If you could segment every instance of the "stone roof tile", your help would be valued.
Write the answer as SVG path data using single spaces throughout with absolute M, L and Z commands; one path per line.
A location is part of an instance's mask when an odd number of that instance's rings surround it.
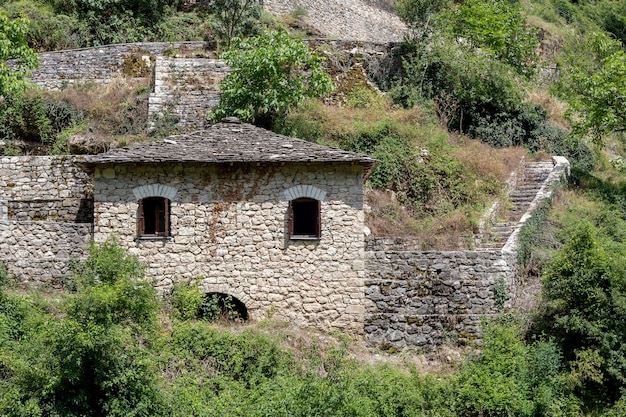
M 83 165 L 174 162 L 203 163 L 243 163 L 266 162 L 302 162 L 306 163 L 319 162 L 329 163 L 336 162 L 354 163 L 362 165 L 369 171 L 374 165 L 376 160 L 368 156 L 333 148 L 278 134 L 258 127 L 231 119 L 230 121 L 216 124 L 207 129 L 185 134 L 176 135 L 154 142 L 133 144 L 122 148 L 115 148 L 100 154 L 86 157 L 81 161 Z

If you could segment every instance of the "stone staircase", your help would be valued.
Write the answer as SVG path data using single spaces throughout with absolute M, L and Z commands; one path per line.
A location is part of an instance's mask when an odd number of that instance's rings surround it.
M 506 201 L 495 203 L 483 218 L 479 227 L 479 232 L 475 240 L 477 250 L 494 250 L 503 248 L 513 233 L 521 227 L 523 217 L 534 209 L 533 203 L 551 186 L 550 175 L 555 169 L 555 163 L 551 161 L 542 161 L 538 162 L 523 162 L 520 168 L 509 181 L 510 189 Z

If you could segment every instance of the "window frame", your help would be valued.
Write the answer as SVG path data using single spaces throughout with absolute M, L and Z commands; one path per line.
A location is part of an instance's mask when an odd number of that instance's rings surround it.
M 166 239 L 171 237 L 170 223 L 171 211 L 171 202 L 168 198 L 157 196 L 152 196 L 150 197 L 144 197 L 138 201 L 137 218 L 137 235 L 138 239 Z M 159 203 L 162 203 L 163 215 L 163 230 L 161 230 L 158 212 L 154 215 L 154 223 L 153 227 L 155 231 L 154 233 L 146 233 L 146 223 L 145 206 L 144 201 L 149 200 L 154 205 L 154 209 L 158 210 L 162 207 L 158 207 Z
M 301 197 L 289 201 L 288 210 L 288 229 L 289 239 L 294 240 L 320 240 L 322 235 L 321 224 L 321 201 L 313 198 Z M 308 220 L 300 218 L 306 214 L 302 213 L 298 213 L 306 209 L 299 209 L 298 207 L 301 203 L 309 205 L 316 203 L 316 207 L 313 209 L 315 213 L 315 218 L 314 233 L 296 234 L 296 229 L 302 228 L 297 224 Z M 305 228 L 311 228 L 311 224 L 310 224 Z M 307 211 L 311 210 L 310 206 Z

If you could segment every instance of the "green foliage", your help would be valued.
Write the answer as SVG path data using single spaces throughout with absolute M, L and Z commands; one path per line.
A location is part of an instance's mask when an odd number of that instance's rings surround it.
M 73 272 L 74 283 L 79 295 L 68 300 L 66 307 L 68 314 L 76 320 L 82 323 L 94 323 L 98 325 L 107 326 L 124 324 L 147 328 L 154 325 L 158 303 L 156 297 L 156 292 L 151 283 L 144 279 L 144 267 L 137 258 L 127 253 L 113 238 L 99 245 L 93 243 L 87 259 L 76 266 Z
M 184 352 L 195 360 L 208 362 L 212 375 L 236 381 L 241 381 L 250 386 L 265 379 L 274 377 L 289 364 L 289 357 L 282 352 L 264 336 L 247 331 L 239 335 L 218 331 L 207 323 L 202 321 L 188 321 L 177 326 L 172 333 L 170 349 L 175 353 Z
M 181 283 L 177 283 L 173 286 L 170 300 L 172 307 L 172 314 L 174 318 L 181 320 L 188 320 L 197 318 L 205 298 L 205 295 L 198 286 L 182 282 Z
M 506 302 L 510 298 L 507 290 L 507 286 L 506 281 L 503 277 L 499 277 L 495 282 L 493 287 L 494 299 L 495 305 L 498 311 L 502 311 Z
M 87 0 L 59 1 L 53 0 L 52 4 L 57 13 L 75 17 L 89 28 L 89 45 L 99 45 L 124 42 L 141 41 L 152 36 L 153 28 L 170 12 L 169 8 L 176 5 L 176 1 L 166 0 Z
M 617 246 L 599 240 L 597 229 L 588 223 L 581 223 L 571 232 L 565 245 L 560 249 L 544 272 L 544 293 L 548 307 L 542 322 L 542 330 L 549 333 L 562 348 L 566 359 L 571 361 L 574 369 L 582 369 L 576 379 L 583 387 L 583 393 L 598 398 L 614 399 L 620 390 L 626 386 L 626 334 L 623 330 L 626 326 L 626 266 L 623 261 L 625 252 L 623 245 Z
M 442 208 L 436 202 L 443 199 L 455 208 L 467 202 L 470 197 L 467 185 L 467 177 L 461 164 L 439 148 L 444 144 L 433 141 L 433 149 L 421 149 L 416 146 L 411 135 L 398 124 L 391 121 L 375 125 L 364 125 L 354 133 L 339 135 L 338 145 L 343 149 L 370 155 L 380 161 L 369 180 L 372 187 L 394 191 L 399 202 L 407 205 L 417 212 L 430 213 Z
M 89 31 L 85 24 L 79 20 L 76 16 L 70 16 L 63 14 L 57 14 L 50 4 L 35 2 L 28 0 L 19 0 L 21 1 L 7 3 L 2 6 L 11 18 L 24 17 L 28 18 L 29 24 L 25 38 L 29 46 L 38 51 L 44 51 L 68 49 L 74 49 L 88 45 Z
M 2 289 L 6 284 L 8 280 L 8 274 L 5 267 L 4 263 L 0 260 L 0 292 Z
M 419 39 L 429 35 L 429 32 L 434 24 L 431 20 L 448 5 L 449 0 L 399 0 L 396 2 L 397 14 L 411 29 L 412 33 L 414 39 Z
M 261 5 L 262 1 L 256 0 L 213 0 L 211 3 L 211 11 L 215 17 L 214 28 L 218 42 L 226 50 L 230 49 L 232 41 L 237 37 L 245 37 L 258 34 L 258 23 L 261 16 Z
M 518 265 L 524 272 L 528 273 L 532 265 L 533 261 L 532 257 L 535 247 L 534 247 L 537 237 L 543 229 L 549 215 L 552 205 L 552 201 L 551 200 L 546 200 L 536 207 L 531 216 L 524 224 L 520 230 L 519 235 L 519 245 L 517 253 L 517 259 Z
M 53 99 L 53 98 L 37 88 L 15 91 L 6 96 L 4 102 L 0 104 L 0 139 L 8 141 L 22 140 L 47 145 L 53 145 L 61 132 L 74 126 L 84 118 L 82 112 L 74 108 L 65 101 Z
M 616 132 L 621 133 L 626 131 L 626 111 L 623 104 L 626 99 L 626 52 L 622 43 L 600 33 L 593 33 L 583 42 L 578 41 L 575 45 L 571 45 L 562 63 L 564 69 L 558 83 L 558 91 L 569 101 L 573 110 L 580 113 L 580 117 L 574 119 L 574 131 L 579 135 L 589 134 L 599 143 L 606 134 Z
M 534 416 L 538 415 L 555 416 L 574 416 L 580 414 L 579 403 L 570 390 L 563 368 L 562 356 L 556 345 L 550 341 L 540 342 L 529 345 L 523 342 L 517 325 L 504 317 L 495 321 L 483 324 L 483 342 L 480 355 L 466 363 L 451 388 L 454 396 L 454 408 L 456 416 Z
M 155 34 L 155 38 L 164 42 L 173 42 L 181 40 L 198 41 L 207 40 L 209 33 L 209 29 L 208 25 L 200 14 L 192 12 L 186 13 L 179 13 L 165 16 L 154 28 Z
M 304 99 L 308 97 L 322 97 L 332 91 L 332 81 L 321 67 L 321 58 L 312 54 L 302 42 L 291 38 L 284 31 L 270 31 L 263 35 L 243 40 L 238 39 L 232 49 L 222 55 L 233 70 L 221 84 L 222 93 L 218 107 L 212 112 L 212 118 L 217 121 L 227 116 L 235 116 L 243 120 L 270 127 L 275 123 L 284 119 L 286 115 Z
M 534 52 L 538 44 L 537 30 L 525 24 L 525 19 L 519 7 L 506 0 L 464 0 L 450 17 L 454 35 L 463 38 L 474 48 L 480 48 L 482 53 L 490 53 L 497 59 L 509 65 L 522 75 L 529 76 L 535 72 L 534 64 L 536 60 Z
M 142 280 L 141 269 L 136 259 L 128 255 L 112 240 L 100 245 L 92 245 L 88 259 L 76 267 L 77 292 L 68 296 L 60 305 L 64 314 L 55 319 L 44 318 L 31 307 L 12 308 L 12 331 L 4 336 L 10 350 L 5 350 L 0 330 L 0 357 L 8 376 L 0 385 L 0 390 L 8 394 L 9 400 L 0 400 L 0 414 L 10 416 L 31 415 L 54 416 L 152 416 L 165 415 L 154 366 L 148 351 L 155 326 L 155 319 L 159 304 L 154 287 Z M 0 301 L 3 308 L 16 302 L 4 297 Z M 0 308 L 0 323 L 5 323 L 3 312 Z M 34 322 L 32 317 L 42 317 Z
M 435 45 L 426 46 L 427 50 L 419 51 L 405 61 L 405 74 L 401 83 L 392 94 L 397 102 L 410 107 L 425 99 L 433 99 L 441 112 L 445 109 L 451 109 L 451 115 L 447 119 L 453 125 L 463 122 L 462 115 L 467 113 L 478 114 L 485 112 L 490 114 L 515 112 L 521 106 L 522 94 L 518 84 L 509 66 L 464 46 L 442 40 Z
M 38 64 L 35 52 L 27 43 L 26 36 L 29 21 L 25 18 L 10 19 L 4 11 L 0 8 L 0 97 L 21 89 L 27 85 L 23 78 L 29 73 L 29 70 L 36 68 Z M 15 60 L 13 67 L 9 67 L 6 61 L 11 59 Z
M 528 416 L 533 415 L 533 405 L 530 399 L 529 387 L 521 377 L 526 372 L 528 348 L 520 339 L 516 327 L 492 324 L 484 326 L 484 338 L 481 355 L 474 361 L 468 363 L 459 376 L 456 408 L 459 416 L 483 415 L 488 416 Z

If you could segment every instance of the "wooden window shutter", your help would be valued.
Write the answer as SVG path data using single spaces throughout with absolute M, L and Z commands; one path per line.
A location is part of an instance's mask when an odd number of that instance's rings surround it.
M 288 212 L 288 225 L 289 235 L 290 237 L 294 235 L 294 213 L 292 201 L 289 201 Z
M 137 224 L 137 232 L 139 236 L 141 236 L 145 234 L 145 224 L 144 215 L 143 204 L 143 200 L 139 200 L 138 202 L 137 219 L 138 219 Z
M 165 198 L 164 199 L 164 236 L 169 236 L 170 234 L 170 208 L 169 199 Z
M 319 239 L 321 236 L 321 201 L 317 199 L 316 223 L 316 235 Z

